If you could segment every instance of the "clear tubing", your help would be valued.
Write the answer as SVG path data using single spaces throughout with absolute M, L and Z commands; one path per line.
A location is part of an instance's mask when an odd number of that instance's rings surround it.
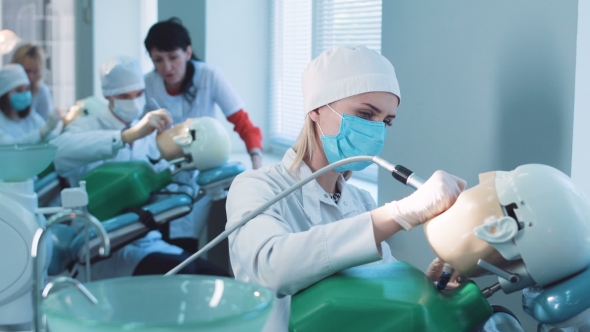
M 355 157 L 347 158 L 326 166 L 291 187 L 248 214 L 234 225 L 223 232 L 198 251 L 174 268 L 165 274 L 165 276 L 175 274 L 209 250 L 220 242 L 227 238 L 231 233 L 242 226 L 251 219 L 263 212 L 275 203 L 287 196 L 307 183 L 328 172 L 333 170 L 338 167 L 354 162 L 371 161 L 391 172 L 396 172 L 395 166 L 376 156 L 357 156 Z

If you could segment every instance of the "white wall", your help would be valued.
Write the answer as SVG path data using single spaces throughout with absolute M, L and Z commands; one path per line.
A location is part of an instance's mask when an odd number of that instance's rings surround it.
M 158 22 L 158 0 L 140 0 L 140 28 L 139 26 L 140 39 L 137 41 L 139 49 L 141 66 L 144 73 L 151 72 L 154 68 L 153 63 L 144 45 L 144 41 L 146 37 L 148 32 L 152 25 Z
M 529 0 L 516 1 L 500 0 L 484 2 L 423 0 L 419 1 L 383 1 L 382 54 L 391 60 L 396 69 L 401 89 L 402 101 L 382 155 L 385 159 L 412 169 L 425 178 L 439 168 L 465 178 L 470 186 L 478 184 L 477 174 L 492 170 L 510 170 L 524 163 L 539 163 L 551 165 L 569 174 L 571 169 L 571 159 L 576 51 L 577 1 L 571 0 L 558 2 Z M 397 234 L 389 240 L 395 257 L 407 261 L 424 270 L 434 257 L 421 228 Z M 392 180 L 390 175 L 380 169 L 379 178 L 379 204 L 407 196 L 411 191 Z M 525 322 L 525 331 L 535 331 L 535 323 L 521 310 L 519 293 L 508 296 L 500 293 L 491 297 L 491 302 L 509 307 Z M 488 277 L 477 282 L 482 288 L 495 281 Z
M 578 21 L 575 90 L 574 117 L 571 177 L 575 184 L 585 193 L 587 197 L 590 197 L 590 103 L 590 1 L 579 1 L 578 6 Z
M 269 22 L 269 3 L 265 0 L 208 0 L 206 6 L 206 55 L 207 63 L 218 66 L 243 100 L 252 122 L 261 128 L 265 135 L 268 131 L 270 112 L 268 108 L 269 46 L 270 27 Z M 237 152 L 245 151 L 245 144 L 233 130 L 233 125 L 223 119 L 223 115 L 218 110 L 218 116 L 231 134 L 232 144 L 232 151 Z
M 93 28 L 94 50 L 93 71 L 94 79 L 94 96 L 102 96 L 99 72 L 100 65 L 108 59 L 115 56 L 124 55 L 133 57 L 140 60 L 144 53 L 143 45 L 138 41 L 143 41 L 145 37 L 144 32 L 141 28 L 146 25 L 145 20 L 142 19 L 142 13 L 146 12 L 145 6 L 151 4 L 157 6 L 157 2 L 149 1 L 142 4 L 142 0 L 102 0 L 98 1 L 93 1 Z
M 76 101 L 94 94 L 94 48 L 93 36 L 94 27 L 92 13 L 92 3 L 88 0 L 83 1 L 75 1 L 75 52 L 75 94 Z
M 199 59 L 206 60 L 205 54 L 206 20 L 206 8 L 207 0 L 158 0 L 158 20 L 161 21 L 167 20 L 172 17 L 176 17 L 180 19 L 189 32 L 191 39 L 193 51 Z

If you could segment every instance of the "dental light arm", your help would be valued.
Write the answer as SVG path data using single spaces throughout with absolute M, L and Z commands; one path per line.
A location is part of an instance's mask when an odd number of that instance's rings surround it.
M 358 156 L 356 157 L 347 158 L 324 167 L 291 187 L 248 214 L 233 226 L 227 229 L 211 241 L 200 250 L 188 258 L 180 264 L 164 275 L 172 275 L 177 273 L 193 261 L 229 236 L 233 232 L 283 198 L 287 196 L 307 183 L 328 172 L 340 166 L 355 162 L 367 161 L 371 161 L 391 172 L 393 177 L 404 184 L 417 190 L 425 181 L 405 167 L 397 165 L 393 165 L 382 159 L 376 156 Z

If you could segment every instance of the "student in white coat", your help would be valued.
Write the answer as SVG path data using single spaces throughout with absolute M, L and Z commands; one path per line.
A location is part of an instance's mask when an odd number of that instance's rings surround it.
M 56 170 L 60 175 L 68 177 L 72 186 L 77 186 L 80 178 L 89 171 L 107 161 L 121 161 L 158 159 L 160 155 L 155 139 L 157 132 L 165 129 L 173 122 L 167 110 L 161 109 L 149 112 L 140 119 L 145 104 L 143 75 L 138 61 L 129 57 L 118 57 L 106 61 L 100 68 L 103 95 L 108 99 L 108 105 L 103 111 L 93 115 L 79 117 L 67 126 L 63 134 L 52 141 L 58 148 L 54 162 Z M 134 275 L 155 274 L 163 274 L 190 256 L 180 248 L 163 242 L 161 232 L 153 230 L 144 237 L 113 253 L 112 257 L 94 264 L 91 271 L 93 280 Z M 182 272 L 189 274 L 204 274 L 227 275 L 203 259 Z M 167 162 L 161 161 L 153 167 L 159 171 L 168 166 Z M 78 277 L 84 280 L 84 269 L 79 269 L 80 273 Z
M 237 279 L 258 283 L 272 290 L 278 298 L 264 331 L 287 331 L 291 295 L 343 269 L 374 262 L 385 263 L 394 261 L 388 245 L 383 241 L 402 230 L 410 230 L 450 207 L 465 187 L 465 181 L 442 171 L 436 171 L 424 185 L 409 197 L 378 207 L 368 192 L 347 184 L 346 180 L 352 170 L 363 170 L 370 162 L 345 165 L 319 177 L 251 220 L 229 237 L 231 265 Z M 336 47 L 324 52 L 309 64 L 302 77 L 304 103 L 306 118 L 304 126 L 294 146 L 286 152 L 281 163 L 241 174 L 232 184 L 227 201 L 228 228 L 249 212 L 324 166 L 342 159 L 358 155 L 378 155 L 382 150 L 387 126 L 392 124 L 400 99 L 400 92 L 394 69 L 388 59 L 360 45 L 354 48 Z
M 0 69 L 0 145 L 15 144 L 34 144 L 51 138 L 58 134 L 61 129 L 61 113 L 56 109 L 49 113 L 46 121 L 38 114 L 34 110 L 32 106 L 32 96 L 28 77 L 23 67 L 19 64 L 9 64 Z
M 317 178 L 269 208 L 229 236 L 230 258 L 236 279 L 260 284 L 272 290 L 277 298 L 264 331 L 287 331 L 289 316 L 291 295 L 341 270 L 364 264 L 380 264 L 395 261 L 385 240 L 402 230 L 408 231 L 448 209 L 465 188 L 466 181 L 442 171 L 437 171 L 415 192 L 406 198 L 377 207 L 369 193 L 346 183 L 351 171 L 362 170 L 370 164 L 361 162 L 342 166 Z M 281 163 L 241 174 L 232 183 L 227 201 L 228 229 L 247 214 L 321 168 L 345 158 L 361 155 L 380 155 L 386 133 L 385 127 L 391 125 L 401 100 L 399 87 L 393 66 L 386 58 L 360 45 L 354 48 L 336 47 L 322 53 L 308 65 L 302 76 L 305 119 L 304 127 L 293 147 L 286 152 Z M 481 331 L 523 331 L 516 319 L 509 314 L 498 312 L 482 324 Z M 435 281 L 443 270 L 439 260 L 435 260 L 425 273 Z

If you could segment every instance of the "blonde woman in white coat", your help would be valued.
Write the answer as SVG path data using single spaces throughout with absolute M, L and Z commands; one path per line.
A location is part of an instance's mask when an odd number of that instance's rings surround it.
M 465 181 L 442 171 L 435 172 L 420 189 L 407 198 L 378 207 L 368 192 L 347 184 L 346 180 L 351 171 L 364 169 L 370 163 L 357 163 L 347 165 L 325 174 L 310 182 L 250 221 L 229 237 L 231 263 L 236 278 L 260 284 L 272 290 L 278 298 L 264 331 L 287 331 L 291 295 L 340 270 L 369 263 L 386 263 L 395 261 L 385 240 L 403 229 L 408 231 L 449 208 L 466 186 Z M 386 129 L 395 118 L 401 95 L 393 66 L 387 59 L 372 50 L 360 46 L 354 48 L 336 47 L 324 52 L 310 63 L 302 77 L 306 122 L 293 148 L 287 151 L 281 163 L 242 174 L 233 183 L 227 200 L 228 228 L 236 223 L 246 214 L 296 183 L 329 164 L 345 158 L 360 155 L 378 155 L 383 147 Z

